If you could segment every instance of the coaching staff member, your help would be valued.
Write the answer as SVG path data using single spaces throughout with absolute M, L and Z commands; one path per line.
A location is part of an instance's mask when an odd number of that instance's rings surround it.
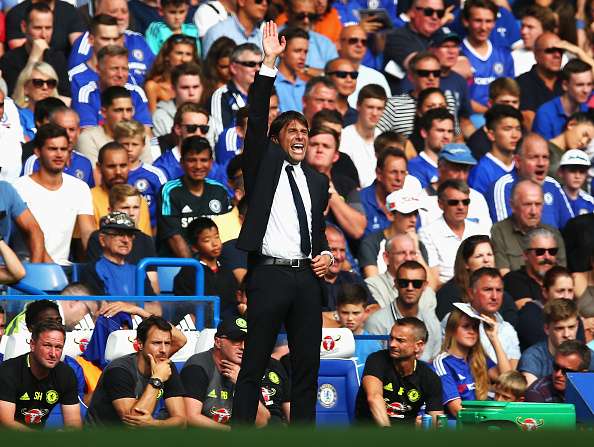
M 291 402 L 291 421 L 297 423 L 314 423 L 321 334 L 322 279 L 333 260 L 324 232 L 323 212 L 328 205 L 328 179 L 302 163 L 307 149 L 308 139 L 307 121 L 302 114 L 294 111 L 282 113 L 272 123 L 267 137 L 269 103 L 261 98 L 270 97 L 276 75 L 275 60 L 284 50 L 286 45 L 284 38 L 279 43 L 276 25 L 272 21 L 264 25 L 263 38 L 264 62 L 250 90 L 248 123 L 243 154 L 243 172 L 248 210 L 237 244 L 238 248 L 249 252 L 246 289 L 249 303 L 248 322 L 249 330 L 235 394 L 232 414 L 234 424 L 253 424 L 256 416 L 262 378 L 266 368 L 279 331 L 283 322 L 288 334 L 292 373 Z

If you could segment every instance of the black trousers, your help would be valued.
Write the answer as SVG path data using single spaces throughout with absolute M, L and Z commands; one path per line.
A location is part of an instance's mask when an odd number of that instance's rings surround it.
M 249 267 L 246 287 L 248 302 L 248 330 L 241 368 L 238 378 L 233 401 L 232 423 L 236 425 L 253 425 L 256 417 L 262 379 L 283 322 L 287 332 L 291 363 L 291 423 L 310 424 L 315 423 L 315 409 L 317 397 L 317 380 L 320 361 L 319 355 L 322 321 L 321 312 L 322 286 L 309 265 L 299 269 L 287 266 L 267 265 Z

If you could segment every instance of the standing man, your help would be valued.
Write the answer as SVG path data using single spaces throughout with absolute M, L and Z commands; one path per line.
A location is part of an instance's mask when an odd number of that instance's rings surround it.
M 56 404 L 61 404 L 65 428 L 82 428 L 78 399 L 76 378 L 72 369 L 60 361 L 64 345 L 66 332 L 63 325 L 50 320 L 44 320 L 34 326 L 30 343 L 30 352 L 4 362 L 0 368 L 0 426 L 21 431 L 29 431 L 35 429 L 42 429 L 47 421 L 47 417 Z
M 280 57 L 280 63 L 278 67 L 278 74 L 275 83 L 275 88 L 279 98 L 279 110 L 282 112 L 292 110 L 301 112 L 303 107 L 302 98 L 305 91 L 306 81 L 302 79 L 309 47 L 309 36 L 307 32 L 299 28 L 286 28 L 281 34 L 286 39 L 287 47 L 285 51 Z
M 248 210 L 236 247 L 249 252 L 247 291 L 250 309 L 248 316 L 249 331 L 247 336 L 245 351 L 234 398 L 233 417 L 238 424 L 253 424 L 256 417 L 261 381 L 281 325 L 286 326 L 291 354 L 292 385 L 291 390 L 291 420 L 297 423 L 314 423 L 315 417 L 316 395 L 322 320 L 321 316 L 322 294 L 320 282 L 333 261 L 324 232 L 323 214 L 328 202 L 328 179 L 302 163 L 308 145 L 308 125 L 304 116 L 296 112 L 284 112 L 273 121 L 268 137 L 268 101 L 251 101 L 243 158 L 243 172 Z M 276 75 L 275 63 L 277 56 L 284 51 L 286 44 L 284 39 L 279 43 L 276 25 L 268 21 L 263 30 L 264 63 L 250 93 L 253 98 L 268 98 Z

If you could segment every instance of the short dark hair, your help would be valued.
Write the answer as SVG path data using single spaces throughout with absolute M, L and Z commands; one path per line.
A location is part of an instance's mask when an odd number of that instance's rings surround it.
M 426 326 L 424 322 L 419 319 L 415 317 L 406 317 L 395 320 L 394 326 L 401 327 L 408 326 L 412 328 L 416 341 L 420 340 L 426 343 L 428 339 L 428 331 Z
M 541 25 L 543 29 L 543 32 L 555 32 L 557 25 L 555 14 L 549 8 L 545 8 L 541 6 L 535 4 L 526 8 L 521 16 L 521 20 L 526 17 L 531 17 L 537 20 Z
M 238 154 L 231 159 L 227 165 L 226 171 L 227 177 L 230 180 L 234 179 L 242 169 L 243 165 L 243 158 L 242 154 Z
M 191 222 L 188 226 L 187 233 L 189 236 L 191 241 L 194 242 L 199 238 L 201 233 L 205 230 L 215 228 L 218 232 L 218 227 L 215 222 L 211 219 L 207 217 L 200 217 L 191 221 Z
M 46 299 L 41 299 L 29 303 L 26 307 L 25 314 L 25 321 L 27 328 L 31 329 L 38 321 L 38 315 L 47 309 L 53 309 L 59 313 L 59 306 L 53 301 Z
M 209 115 L 208 111 L 198 104 L 190 102 L 185 102 L 178 107 L 174 116 L 174 124 L 179 125 L 182 123 L 184 113 L 195 113 L 204 114 L 208 119 Z
M 590 363 L 592 354 L 590 349 L 583 342 L 579 340 L 566 340 L 559 345 L 556 349 L 556 355 L 558 354 L 564 357 L 576 354 L 580 357 L 581 361 L 579 367 L 578 365 L 578 370 L 583 371 L 588 370 Z
M 187 62 L 179 65 L 173 68 L 171 72 L 171 84 L 175 87 L 178 82 L 180 77 L 185 76 L 198 76 L 202 81 L 203 73 L 201 66 L 196 63 L 192 62 Z
M 99 27 L 100 26 L 117 26 L 117 19 L 111 15 L 105 14 L 99 14 L 94 16 L 91 20 L 90 27 L 90 34 L 96 37 Z
M 398 268 L 396 272 L 396 278 L 398 278 L 401 271 L 404 270 L 421 270 L 425 272 L 426 276 L 427 272 L 424 266 L 417 261 L 411 260 L 402 263 Z
M 310 139 L 317 135 L 323 134 L 327 134 L 332 136 L 335 142 L 335 149 L 338 151 L 340 144 L 340 136 L 336 130 L 332 128 L 325 126 L 320 126 L 318 127 L 314 127 L 310 130 L 309 135 Z
M 309 41 L 309 36 L 308 32 L 300 28 L 292 26 L 289 26 L 279 33 L 279 38 L 285 37 L 287 44 L 293 39 L 300 38 L 305 39 Z
M 101 92 L 101 106 L 106 108 L 112 105 L 115 100 L 121 98 L 127 98 L 132 99 L 131 91 L 122 86 L 110 86 Z
M 494 17 L 496 20 L 499 10 L 498 6 L 491 0 L 467 0 L 462 11 L 462 15 L 464 19 L 469 20 L 470 18 L 470 12 L 472 8 L 478 8 L 489 9 L 494 15 Z
M 97 164 L 102 165 L 107 152 L 114 151 L 126 151 L 126 149 L 119 143 L 115 141 L 112 141 L 107 143 L 100 148 L 98 152 L 98 157 Z
M 98 63 L 101 63 L 104 58 L 109 57 L 124 56 L 128 57 L 128 49 L 125 47 L 117 45 L 108 45 L 98 50 L 97 57 Z
M 30 23 L 31 17 L 32 12 L 45 13 L 51 13 L 53 16 L 53 12 L 48 3 L 48 2 L 43 1 L 29 4 L 26 9 L 24 17 L 24 20 L 27 25 Z
M 336 303 L 336 307 L 350 304 L 355 305 L 361 305 L 365 307 L 368 301 L 367 292 L 365 288 L 362 284 L 354 283 L 344 283 L 340 285 L 337 294 Z
M 31 329 L 31 336 L 32 340 L 37 341 L 40 335 L 45 332 L 54 331 L 58 331 L 62 333 L 65 339 L 66 335 L 66 330 L 65 326 L 55 321 L 51 320 L 44 320 L 35 324 Z
M 189 1 L 187 0 L 161 0 L 161 7 L 163 8 L 170 5 L 175 6 L 189 5 Z
M 389 157 L 393 157 L 400 158 L 404 160 L 408 167 L 408 161 L 404 152 L 400 149 L 391 147 L 387 147 L 380 153 L 377 159 L 377 163 L 376 168 L 380 170 L 384 168 L 386 162 Z
M 422 51 L 418 51 L 411 59 L 409 63 L 409 71 L 416 74 L 417 66 L 422 60 L 431 59 L 438 62 L 441 66 L 441 64 L 438 57 L 434 54 L 426 50 Z
M 456 190 L 465 194 L 469 194 L 470 190 L 466 182 L 461 180 L 453 179 L 448 179 L 439 185 L 437 193 L 438 199 L 443 200 L 446 190 L 451 188 Z
M 66 105 L 61 99 L 54 97 L 49 97 L 35 102 L 34 115 L 34 121 L 39 128 L 44 122 L 49 121 L 52 113 L 57 109 L 62 107 L 66 107 Z
M 495 278 L 502 278 L 501 274 L 496 268 L 490 267 L 481 267 L 473 272 L 470 276 L 469 285 L 470 288 L 473 288 L 480 279 L 484 277 Z
M 592 72 L 592 66 L 585 62 L 580 59 L 572 59 L 567 62 L 560 72 L 560 76 L 563 81 L 569 81 L 572 75 L 587 72 Z
M 583 112 L 579 111 L 581 112 L 576 112 L 570 115 L 563 129 L 566 130 L 569 124 L 573 122 L 575 124 L 594 124 L 594 120 L 592 114 L 589 112 Z
M 485 118 L 486 126 L 489 130 L 494 131 L 497 124 L 501 121 L 506 118 L 512 118 L 517 120 L 521 125 L 523 122 L 523 118 L 521 112 L 517 109 L 509 105 L 501 104 L 494 104 L 485 114 Z
M 209 142 L 206 138 L 199 136 L 195 135 L 184 139 L 181 145 L 180 151 L 181 155 L 181 159 L 183 159 L 187 156 L 192 153 L 198 154 L 207 151 L 211 160 L 213 153 L 212 148 Z
M 41 126 L 37 131 L 36 135 L 34 139 L 34 145 L 37 149 L 41 149 L 43 147 L 47 140 L 60 137 L 64 137 L 68 142 L 69 140 L 68 135 L 65 129 L 60 126 L 52 123 L 48 123 Z
M 505 77 L 501 77 L 494 80 L 489 86 L 489 92 L 488 96 L 491 101 L 493 101 L 498 97 L 505 94 L 511 95 L 515 97 L 520 97 L 521 91 L 519 84 L 513 79 Z
M 328 77 L 324 76 L 317 76 L 310 79 L 306 84 L 305 90 L 302 97 L 308 97 L 310 94 L 312 89 L 318 85 L 322 84 L 325 87 L 333 90 L 337 90 L 335 85 Z
M 549 325 L 549 324 L 565 320 L 569 318 L 578 316 L 578 311 L 577 304 L 573 300 L 562 298 L 558 299 L 553 299 L 548 301 L 543 308 L 543 316 L 544 324 Z
M 386 103 L 388 99 L 384 88 L 377 84 L 369 84 L 360 89 L 357 98 L 357 104 L 358 106 L 362 104 L 364 100 L 369 99 L 377 99 L 382 101 Z
M 440 88 L 436 87 L 429 87 L 420 91 L 417 98 L 417 110 L 419 110 L 429 96 L 433 94 L 440 94 L 443 98 L 447 105 L 447 102 L 445 94 Z
M 377 136 L 374 141 L 374 150 L 377 157 L 386 149 L 391 147 L 394 148 L 401 146 L 403 150 L 408 139 L 404 135 L 395 131 L 391 131 L 386 131 Z
M 158 330 L 164 331 L 171 332 L 172 328 L 169 322 L 163 318 L 159 316 L 152 315 L 145 319 L 138 325 L 137 330 L 137 340 L 144 344 L 147 338 L 149 330 L 153 327 L 157 327 Z
M 430 131 L 432 127 L 434 121 L 440 121 L 449 120 L 453 123 L 455 123 L 455 119 L 453 115 L 445 108 L 436 108 L 427 111 L 420 119 L 420 127 L 426 131 Z
M 309 130 L 309 126 L 305 117 L 302 113 L 292 110 L 281 113 L 281 114 L 276 117 L 270 125 L 269 136 L 272 137 L 278 138 L 282 129 L 291 122 L 296 121 L 305 127 Z
M 318 127 L 322 126 L 327 122 L 340 125 L 343 128 L 344 121 L 342 116 L 339 111 L 335 110 L 326 109 L 322 109 L 314 114 L 312 118 L 311 127 Z
M 565 277 L 572 278 L 571 274 L 568 269 L 564 267 L 559 265 L 555 265 L 546 272 L 543 279 L 543 288 L 548 289 L 554 285 L 558 278 Z

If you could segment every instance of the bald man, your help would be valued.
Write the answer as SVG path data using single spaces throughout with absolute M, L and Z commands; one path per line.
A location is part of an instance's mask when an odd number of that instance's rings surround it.
M 345 127 L 355 123 L 357 120 L 358 114 L 357 110 L 349 105 L 347 100 L 349 96 L 355 92 L 356 85 L 356 81 L 358 77 L 358 72 L 350 61 L 344 58 L 337 58 L 328 62 L 325 67 L 325 74 L 333 83 L 336 87 L 338 94 L 336 108 L 341 114 L 343 118 L 343 126 Z
M 337 45 L 339 56 L 350 61 L 358 72 L 355 91 L 348 97 L 349 105 L 354 108 L 356 107 L 358 92 L 365 86 L 369 84 L 379 84 L 384 88 L 388 97 L 391 97 L 391 91 L 388 83 L 385 77 L 381 72 L 361 64 L 367 49 L 367 34 L 360 25 L 351 25 L 343 28 L 341 32 L 339 41 Z

